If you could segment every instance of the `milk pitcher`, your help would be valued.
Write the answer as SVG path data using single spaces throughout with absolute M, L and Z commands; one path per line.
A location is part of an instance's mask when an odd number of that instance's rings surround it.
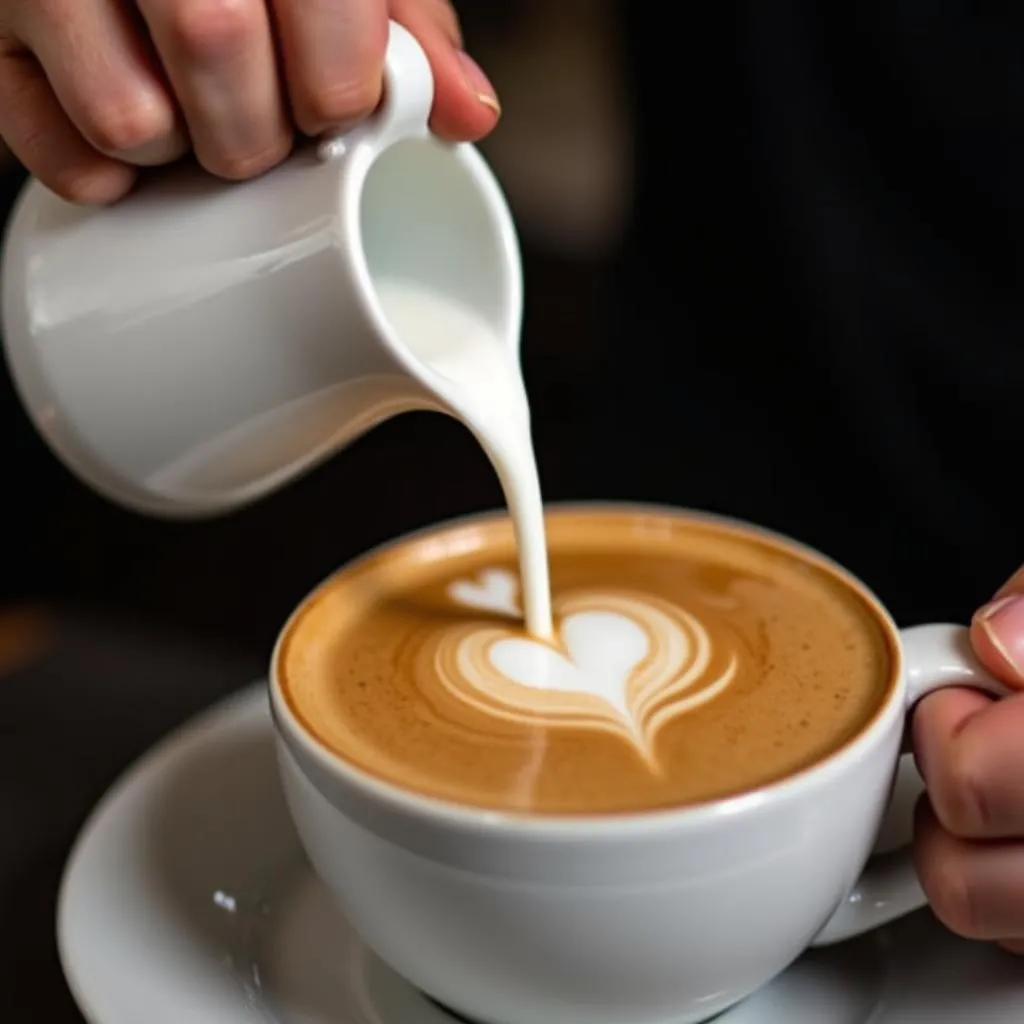
M 221 183 L 196 167 L 180 166 L 147 176 L 134 193 L 113 208 L 87 209 L 68 204 L 36 182 L 27 184 L 9 225 L 2 268 L 2 308 L 6 357 L 15 385 L 35 425 L 61 460 L 89 486 L 123 506 L 159 516 L 197 517 L 226 512 L 258 499 L 309 469 L 385 417 L 416 408 L 455 413 L 448 379 L 410 351 L 379 300 L 381 285 L 408 284 L 468 309 L 517 358 L 522 305 L 521 265 L 512 218 L 497 182 L 474 146 L 436 141 L 427 130 L 434 83 L 425 55 L 410 33 L 392 22 L 385 69 L 385 99 L 376 116 L 348 133 L 309 147 L 260 179 L 242 184 Z

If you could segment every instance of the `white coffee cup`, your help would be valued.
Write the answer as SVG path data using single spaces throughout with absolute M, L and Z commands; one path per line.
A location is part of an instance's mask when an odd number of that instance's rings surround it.
M 286 799 L 308 856 L 359 933 L 382 959 L 429 995 L 471 1019 L 492 1024 L 684 1024 L 710 1018 L 766 984 L 807 948 L 839 941 L 876 927 L 925 904 L 908 851 L 870 860 L 889 805 L 908 712 L 922 696 L 942 687 L 971 686 L 1004 696 L 1006 691 L 987 677 L 971 654 L 965 627 L 939 624 L 899 630 L 877 599 L 871 599 L 898 652 L 891 689 L 870 724 L 851 743 L 806 771 L 748 794 L 696 807 L 627 815 L 561 818 L 485 812 L 423 797 L 371 777 L 324 748 L 298 723 L 281 692 L 276 649 L 271 671 L 271 701 Z
M 474 146 L 439 142 L 428 131 L 434 81 L 424 51 L 406 30 L 392 22 L 386 60 L 384 105 L 372 119 L 346 134 L 303 149 L 267 175 L 243 184 L 226 184 L 190 165 L 146 175 L 131 196 L 107 209 L 87 209 L 65 202 L 36 181 L 26 187 L 9 222 L 2 269 L 4 346 L 13 381 L 32 420 L 59 458 L 89 486 L 122 505 L 161 516 L 190 517 L 228 512 L 280 487 L 386 417 L 417 407 L 460 415 L 449 381 L 410 353 L 379 302 L 378 284 L 408 284 L 460 305 L 486 324 L 512 353 L 518 353 L 522 307 L 521 265 L 513 221 L 498 184 Z

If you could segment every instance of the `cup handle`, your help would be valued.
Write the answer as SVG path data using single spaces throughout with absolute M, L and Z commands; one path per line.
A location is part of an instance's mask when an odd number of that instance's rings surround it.
M 918 881 L 909 848 L 872 858 L 852 890 L 811 944 L 816 947 L 840 942 L 885 924 L 926 905 L 927 901 Z M 977 689 L 999 698 L 1009 695 L 1009 689 L 992 679 L 979 664 L 971 649 L 968 629 L 959 625 L 933 624 L 913 627 L 900 632 L 907 674 L 907 703 L 908 713 L 921 698 L 939 689 L 950 687 L 967 687 Z
M 408 30 L 393 20 L 389 22 L 389 37 L 384 64 L 384 97 L 376 114 L 354 131 L 362 137 L 372 138 L 382 148 L 399 139 L 428 137 L 428 124 L 434 97 L 434 77 L 427 58 L 421 46 Z M 324 161 L 343 155 L 348 149 L 353 132 L 327 135 L 320 141 L 319 154 Z

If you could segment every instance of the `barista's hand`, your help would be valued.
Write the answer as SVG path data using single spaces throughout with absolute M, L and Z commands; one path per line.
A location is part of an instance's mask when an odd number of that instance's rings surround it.
M 426 49 L 437 82 L 432 127 L 440 136 L 473 141 L 490 132 L 500 115 L 494 91 L 478 67 L 463 53 L 457 19 L 447 0 L 0 0 L 0 135 L 31 172 L 62 196 L 82 203 L 111 203 L 130 189 L 138 167 L 173 162 L 192 148 L 205 168 L 223 178 L 242 179 L 260 174 L 284 159 L 292 147 L 295 130 L 310 136 L 358 121 L 373 111 L 380 99 L 388 17 L 405 25 Z
M 953 930 L 969 938 L 996 941 L 1011 951 L 1024 955 L 1024 568 L 975 616 L 971 632 L 975 651 L 991 673 L 1022 693 L 999 702 L 967 690 L 943 690 L 922 701 L 914 720 L 915 752 L 929 791 L 919 809 L 916 833 L 917 862 L 922 883 L 938 916 Z

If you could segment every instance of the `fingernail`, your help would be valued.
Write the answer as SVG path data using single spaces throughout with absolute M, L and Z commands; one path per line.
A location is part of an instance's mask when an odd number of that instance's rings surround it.
M 1003 657 L 1008 667 L 1024 680 L 1024 594 L 1011 594 L 999 598 L 980 609 L 975 616 L 975 622 L 983 631 L 994 647 Z
M 481 103 L 491 109 L 499 117 L 501 113 L 501 106 L 494 88 L 487 76 L 476 62 L 465 51 L 459 54 L 465 79 Z

